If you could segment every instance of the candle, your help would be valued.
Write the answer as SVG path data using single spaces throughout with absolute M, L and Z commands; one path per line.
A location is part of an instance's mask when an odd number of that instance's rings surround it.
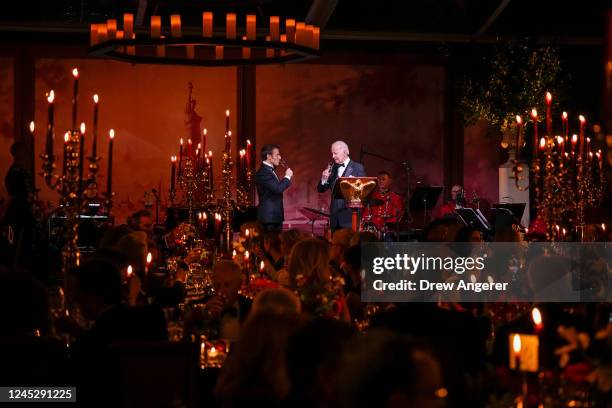
M 538 135 L 538 116 L 537 111 L 536 109 L 532 109 L 531 114 L 532 121 L 534 128 L 533 150 L 533 158 L 535 159 L 537 155 Z
M 123 24 L 124 38 L 131 39 L 132 39 L 133 31 L 133 14 L 127 13 L 123 15 Z
M 207 38 L 211 38 L 213 35 L 213 13 L 211 12 L 203 12 L 202 14 L 203 26 L 203 34 L 202 32 L 203 37 Z
M 128 265 L 126 275 L 127 273 L 127 278 L 130 279 L 132 277 L 133 273 L 133 267 L 130 265 Z
M 92 153 L 92 157 L 96 157 L 97 155 L 97 139 L 98 127 L 99 101 L 99 97 L 96 93 L 93 96 L 94 105 L 93 120 L 93 138 Z
M 576 145 L 578 140 L 578 136 L 575 134 L 573 134 L 571 140 L 571 152 L 573 156 L 575 153 L 575 145 Z
M 542 329 L 543 327 L 542 316 L 540 310 L 536 307 L 535 306 L 532 310 L 532 319 L 535 326 L 535 329 L 538 334 Z
M 160 38 L 161 34 L 161 16 L 157 16 L 153 15 L 155 16 L 151 16 L 151 37 L 152 39 L 156 39 Z
M 520 158 L 521 140 L 522 119 L 520 115 L 516 115 L 516 125 L 517 129 L 516 140 L 516 161 L 518 162 Z
M 271 41 L 276 42 L 280 41 L 280 20 L 278 16 L 270 16 L 270 35 Z
M 583 115 L 579 115 L 580 127 L 580 147 L 579 156 L 582 161 L 583 155 L 584 135 L 584 128 L 586 120 L 584 116 Z
M 592 153 L 590 149 L 590 144 L 591 140 L 590 137 L 586 137 L 586 149 L 588 156 L 592 156 Z
M 115 133 L 113 129 L 110 129 L 109 134 L 109 141 L 108 164 L 107 187 L 107 196 L 109 200 L 112 198 L 112 172 L 113 152 L 113 148 Z
M 176 168 L 176 156 L 171 156 L 171 177 L 170 190 L 173 191 L 175 190 L 175 186 Z
M 211 149 L 208 153 L 208 157 L 209 173 L 208 171 L 209 177 L 209 188 L 212 190 L 214 186 L 214 180 L 213 173 L 214 175 L 213 166 L 212 150 Z
M 98 43 L 100 43 L 106 41 L 108 38 L 108 30 L 106 25 L 104 24 L 98 24 Z
M 568 115 L 566 111 L 562 112 L 563 133 L 563 135 L 565 139 L 566 144 L 569 140 L 568 139 L 569 126 L 568 125 Z
M 265 263 L 262 259 L 262 261 L 260 261 L 259 270 L 260 273 L 263 274 L 265 267 Z
M 66 176 L 67 168 L 68 154 L 67 147 L 70 140 L 70 133 L 68 130 L 64 135 L 64 139 L 63 158 L 63 169 L 62 173 L 64 178 Z
M 33 167 L 35 168 L 36 155 L 35 138 L 35 123 L 34 121 L 30 121 L 29 126 L 30 133 L 32 141 L 33 155 L 32 153 L 33 161 Z
M 178 177 L 181 178 L 182 176 L 182 167 L 183 149 L 183 140 L 181 137 L 180 141 L 179 152 L 178 173 Z
M 252 41 L 256 40 L 256 15 L 251 14 L 246 16 L 246 39 L 250 41 Z
M 513 353 L 515 364 L 516 370 L 520 371 L 521 367 L 521 363 L 520 358 L 522 346 L 521 348 L 521 339 L 519 334 L 515 334 L 513 337 Z
M 306 28 L 305 27 L 305 23 L 301 22 L 300 22 L 296 24 L 296 28 L 295 43 L 299 45 L 305 45 L 305 32 Z
M 246 159 L 247 167 L 250 171 L 251 167 L 251 163 L 252 157 L 251 159 L 252 151 L 252 144 L 250 140 L 251 139 L 247 139 L 246 144 L 247 144 L 246 149 Z
M 152 253 L 150 252 L 147 253 L 146 261 L 146 265 L 145 272 L 148 272 L 151 264 L 152 262 Z
M 177 14 L 175 14 L 170 16 L 171 22 L 171 37 L 174 38 L 180 38 L 181 36 L 181 16 Z
M 71 130 L 76 130 L 77 112 L 78 90 L 78 81 L 79 73 L 77 67 L 72 70 L 73 79 L 74 77 L 73 86 L 72 111 L 72 125 Z
M 230 123 L 230 109 L 226 110 L 225 133 L 226 134 L 225 141 L 225 151 L 228 152 L 230 151 L 230 144 L 231 138 L 230 140 L 231 132 L 229 131 Z
M 294 19 L 287 19 L 285 23 L 287 39 L 287 41 L 292 43 L 295 42 L 296 27 L 296 23 Z
M 193 154 L 191 153 L 193 153 L 192 148 L 192 141 L 189 137 L 188 142 L 188 157 L 190 157 L 191 158 Z
M 79 163 L 79 173 L 80 191 L 82 192 L 84 187 L 83 178 L 83 174 L 85 155 L 85 133 L 86 127 L 83 121 L 80 126 L 80 140 Z
M 602 172 L 602 164 L 603 166 L 602 159 L 602 155 L 601 150 L 598 150 L 597 154 L 596 152 L 596 156 L 598 161 L 600 176 Z
M 48 120 L 46 140 L 46 146 L 45 153 L 48 159 L 53 160 L 54 155 L 53 148 L 53 143 L 54 121 L 54 91 L 52 90 L 47 94 L 48 108 Z
M 90 46 L 96 45 L 99 41 L 98 26 L 98 24 L 90 24 Z
M 202 149 L 204 150 L 206 146 L 207 130 L 205 127 L 202 132 Z
M 107 22 L 107 35 L 109 40 L 115 39 L 116 38 L 117 24 L 117 20 L 115 19 L 108 19 Z
M 539 146 L 541 151 L 545 150 L 546 146 L 546 139 L 547 138 L 543 137 L 539 139 L 541 140 L 540 141 Z
M 227 13 L 226 16 L 226 38 L 228 39 L 232 39 L 232 40 L 236 39 L 236 14 L 232 13 Z
M 237 254 L 236 250 L 234 249 L 232 252 L 232 259 L 236 259 L 235 258 Z
M 551 111 L 552 95 L 550 92 L 546 92 L 546 106 L 547 104 L 546 122 L 547 136 L 551 136 L 552 134 L 552 120 Z

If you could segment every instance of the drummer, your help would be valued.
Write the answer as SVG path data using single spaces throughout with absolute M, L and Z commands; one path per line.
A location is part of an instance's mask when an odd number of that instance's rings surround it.
M 370 221 L 379 229 L 383 229 L 386 224 L 394 224 L 401 220 L 404 210 L 403 200 L 400 195 L 392 191 L 390 188 L 392 184 L 392 179 L 391 174 L 387 171 L 383 170 L 378 173 L 377 188 L 370 197 L 370 204 L 369 209 L 367 203 L 364 209 L 362 220 L 367 223 L 371 212 L 372 217 Z

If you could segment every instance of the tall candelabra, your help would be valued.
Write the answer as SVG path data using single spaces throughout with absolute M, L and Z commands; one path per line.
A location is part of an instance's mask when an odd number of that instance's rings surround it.
M 221 215 L 225 223 L 223 226 L 223 232 L 222 249 L 225 254 L 231 253 L 232 231 L 232 223 L 233 205 L 232 198 L 233 176 L 232 161 L 229 146 L 230 145 L 231 131 L 226 136 L 226 148 L 223 153 L 222 162 L 222 191 L 223 195 L 220 204 Z

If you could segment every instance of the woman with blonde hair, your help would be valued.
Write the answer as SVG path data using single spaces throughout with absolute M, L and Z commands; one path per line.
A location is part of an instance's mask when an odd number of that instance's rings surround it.
M 318 316 L 326 316 L 350 320 L 343 293 L 344 280 L 339 276 L 333 276 L 330 266 L 329 245 L 326 241 L 316 238 L 308 238 L 298 242 L 293 248 L 290 255 L 288 268 L 290 288 L 296 291 L 302 303 L 302 310 L 307 313 Z

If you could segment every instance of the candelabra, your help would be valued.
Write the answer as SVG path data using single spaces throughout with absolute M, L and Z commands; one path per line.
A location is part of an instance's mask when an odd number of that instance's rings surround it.
M 179 179 L 179 183 L 183 189 L 185 193 L 185 197 L 188 209 L 188 222 L 193 225 L 195 225 L 194 212 L 193 213 L 194 201 L 194 196 L 195 192 L 199 189 L 199 182 L 197 172 L 193 165 L 193 161 L 190 155 L 188 155 L 185 161 L 185 163 L 181 177 Z
M 222 251 L 226 254 L 231 253 L 232 231 L 232 222 L 233 206 L 232 197 L 233 173 L 230 149 L 227 147 L 223 153 L 222 162 L 222 189 L 223 195 L 220 204 L 221 215 L 225 223 L 223 227 L 223 242 Z M 227 138 L 232 136 L 226 135 Z

